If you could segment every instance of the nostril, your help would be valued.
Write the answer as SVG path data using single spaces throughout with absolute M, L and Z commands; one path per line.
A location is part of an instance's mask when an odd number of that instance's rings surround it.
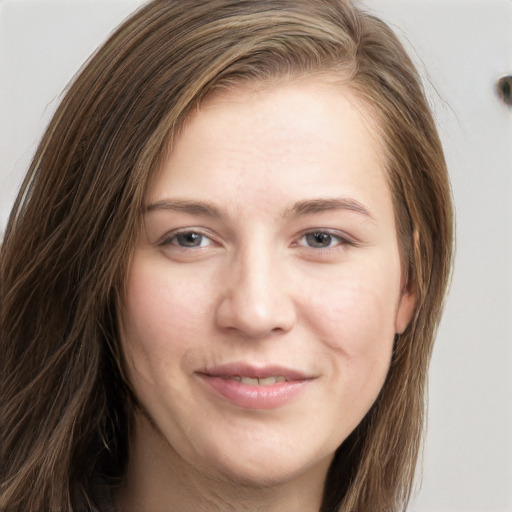
M 498 95 L 503 102 L 508 106 L 512 106 L 512 75 L 508 75 L 501 78 L 497 81 L 496 87 Z

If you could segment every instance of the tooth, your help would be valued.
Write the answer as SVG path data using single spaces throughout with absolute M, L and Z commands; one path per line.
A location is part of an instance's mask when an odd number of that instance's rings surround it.
M 250 385 L 258 385 L 259 383 L 258 379 L 256 378 L 245 377 L 241 377 L 239 381 L 243 384 Z
M 231 380 L 233 380 L 239 382 L 241 381 L 241 377 L 239 376 L 232 376 L 228 378 Z
M 267 386 L 272 385 L 276 383 L 276 377 L 274 377 L 270 376 L 272 377 L 262 378 L 258 379 L 260 385 L 265 386 Z
M 281 382 L 285 382 L 287 378 L 280 376 L 279 377 L 275 377 L 275 382 L 277 383 Z

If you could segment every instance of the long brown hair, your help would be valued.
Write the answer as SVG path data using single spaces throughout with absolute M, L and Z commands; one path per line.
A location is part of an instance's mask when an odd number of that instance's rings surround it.
M 370 512 L 405 510 L 409 499 L 423 430 L 427 371 L 450 271 L 453 229 L 450 190 L 441 144 L 415 68 L 397 38 L 385 23 L 342 0 L 155 0 L 134 13 L 94 55 L 70 87 L 41 141 L 9 220 L 1 252 L 1 357 L 2 455 L 0 465 L 0 509 L 4 511 L 59 511 L 93 509 L 91 484 L 97 474 L 121 478 L 125 466 L 135 400 L 124 375 L 116 323 L 116 308 L 121 302 L 127 265 L 137 235 L 148 181 L 192 109 L 209 93 L 247 81 L 284 79 L 323 71 L 335 75 L 372 110 L 381 139 L 394 203 L 400 242 L 410 287 L 417 299 L 415 315 L 408 329 L 396 340 L 393 360 L 386 383 L 370 412 L 337 452 L 325 485 L 323 511 Z

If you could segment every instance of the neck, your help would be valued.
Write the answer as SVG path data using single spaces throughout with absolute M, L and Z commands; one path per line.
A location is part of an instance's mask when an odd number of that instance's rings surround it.
M 318 512 L 321 507 L 324 481 L 328 468 L 328 463 L 323 472 L 305 473 L 288 481 L 269 484 L 263 484 L 234 481 L 222 475 L 212 475 L 187 463 L 170 445 L 162 435 L 150 423 L 146 418 L 140 415 L 137 419 L 126 476 L 116 495 L 116 503 L 119 512 L 195 512 L 199 510 L 207 510 L 213 512 L 238 512 L 242 510 L 249 512 Z

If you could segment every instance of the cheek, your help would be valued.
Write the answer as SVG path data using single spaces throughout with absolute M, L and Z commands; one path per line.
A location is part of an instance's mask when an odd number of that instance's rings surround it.
M 371 273 L 367 272 L 360 274 L 354 271 L 339 277 L 339 286 L 331 287 L 328 293 L 322 290 L 310 291 L 307 310 L 307 318 L 321 341 L 320 352 L 330 358 L 333 378 L 343 383 L 340 389 L 351 390 L 355 397 L 365 388 L 370 402 L 376 397 L 384 381 L 390 365 L 394 336 L 394 327 L 399 288 L 399 280 L 380 272 Z
M 326 363 L 330 393 L 325 404 L 332 415 L 330 422 L 333 427 L 333 439 L 341 432 L 343 436 L 337 440 L 341 443 L 345 438 L 360 422 L 376 400 L 383 386 L 390 367 L 394 336 L 395 294 L 399 293 L 386 280 L 379 279 L 379 274 L 372 276 L 364 273 L 365 278 L 357 279 L 354 272 L 351 278 L 347 272 L 339 282 L 339 286 L 333 288 L 327 293 L 318 290 L 309 294 L 309 308 L 303 310 L 308 312 L 309 329 L 315 332 L 320 343 L 317 345 L 318 357 Z
M 397 303 L 398 290 L 384 283 L 382 278 L 359 280 L 353 279 L 346 279 L 338 287 L 334 287 L 327 293 L 320 291 L 309 294 L 310 318 L 324 334 L 325 339 L 341 350 L 351 353 L 377 349 L 379 344 L 375 342 L 381 339 L 393 338 Z
M 156 263 L 135 260 L 132 264 L 128 278 L 122 332 L 123 345 L 128 360 L 138 373 L 144 374 L 147 380 L 152 380 L 161 373 L 155 370 L 175 366 L 186 351 L 190 349 L 186 340 L 197 340 L 205 330 L 205 312 L 208 308 L 207 303 L 208 299 L 201 284 L 190 280 L 185 276 L 181 279 L 176 279 Z

